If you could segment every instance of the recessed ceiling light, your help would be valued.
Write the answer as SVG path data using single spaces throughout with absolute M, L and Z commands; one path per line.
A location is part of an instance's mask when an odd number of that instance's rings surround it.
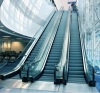
M 23 39 L 21 38 L 15 38 L 18 39 Z
M 3 36 L 1 37 L 9 38 L 11 36 Z
M 5 39 L 9 39 L 7 38 L 2 38 Z

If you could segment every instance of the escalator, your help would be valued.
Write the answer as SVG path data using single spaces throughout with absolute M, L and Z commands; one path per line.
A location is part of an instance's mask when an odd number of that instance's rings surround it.
M 47 60 L 44 70 L 42 75 L 39 79 L 39 81 L 54 81 L 54 73 L 55 65 L 57 65 L 61 57 L 63 43 L 64 37 L 66 26 L 67 20 L 66 22 L 67 18 L 68 12 L 66 12 L 64 11 L 60 24 L 56 35 L 53 43 L 48 57 Z
M 43 32 L 45 32 L 45 30 L 48 26 L 50 22 L 54 16 L 55 15 L 56 15 L 58 14 L 54 12 L 56 11 L 52 11 L 48 17 L 46 21 L 44 26 L 39 29 L 39 32 L 38 30 L 34 36 L 26 46 L 22 52 L 15 60 L 13 63 L 7 62 L 7 65 L 2 66 L 2 68 L 0 68 L 0 79 L 4 80 L 5 79 L 12 77 L 13 77 L 18 74 L 20 73 L 20 69 L 22 66 L 23 65 L 24 65 L 25 60 L 27 64 L 28 61 L 30 64 L 31 59 L 32 61 L 31 57 L 26 61 L 27 58 L 30 53 L 33 49 L 35 45 L 39 39 Z
M 77 13 L 73 12 L 72 13 L 71 22 L 70 37 L 70 43 L 69 58 L 69 66 L 68 79 L 68 83 L 86 83 L 84 76 L 85 76 L 83 64 L 82 53 L 81 44 L 79 31 L 78 26 L 78 22 Z
M 36 59 L 37 55 L 38 57 L 39 50 L 41 53 L 41 48 L 47 39 L 48 35 L 52 32 L 52 29 L 51 29 L 55 21 L 59 19 L 56 18 L 59 16 L 60 12 L 56 12 L 50 22 L 41 36 L 35 46 L 26 60 L 26 61 L 23 67 L 22 66 L 21 75 L 20 73 L 22 80 L 23 82 L 24 80 L 24 82 L 28 80 L 27 78 L 26 80 L 27 76 L 27 72 L 29 67 L 33 64 L 35 60 L 33 59 Z

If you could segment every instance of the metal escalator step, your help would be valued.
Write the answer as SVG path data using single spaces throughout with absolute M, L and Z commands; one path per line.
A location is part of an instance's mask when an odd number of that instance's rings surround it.
M 63 37 L 64 36 L 58 36 L 58 34 L 55 40 L 56 41 L 61 41 Z M 59 34 L 60 34 L 60 33 L 59 32 Z M 62 35 L 63 35 L 63 34 L 62 33 Z
M 79 45 L 70 45 L 70 49 L 71 47 L 70 51 L 72 49 L 79 49 L 82 50 L 80 48 L 82 47 Z
M 76 51 L 74 52 L 78 51 L 81 51 L 81 48 L 79 47 L 70 47 L 70 51 Z
M 77 43 L 81 43 L 80 42 L 78 39 L 77 37 L 77 39 L 73 38 L 71 38 L 71 40 L 70 44 L 73 44 L 77 42 Z
M 50 52 L 49 57 L 54 57 L 55 56 L 56 57 L 60 57 L 60 54 L 56 53 L 58 54 L 51 54 Z
M 43 77 L 39 78 L 39 81 L 49 81 L 53 82 L 54 81 L 54 77 L 49 77 L 41 76 Z
M 50 59 L 54 60 L 58 60 L 60 58 L 58 57 L 54 56 L 56 57 L 48 57 L 48 61 Z
M 69 58 L 74 57 L 82 57 L 82 55 L 70 55 Z
M 31 57 L 33 58 L 29 58 L 26 60 L 34 60 L 35 57 Z
M 71 39 L 77 39 L 80 37 L 76 34 L 72 36 L 71 35 Z M 76 35 L 78 36 L 75 36 Z M 80 40 L 78 40 L 78 41 L 79 41 Z
M 56 50 L 62 47 L 60 44 L 62 43 L 56 44 L 58 45 L 54 44 L 52 45 L 52 49 L 56 49 Z
M 55 68 L 55 66 L 50 66 L 46 65 L 45 68 L 46 69 L 50 70 L 54 70 Z
M 50 70 L 46 69 L 45 71 L 44 69 L 44 73 L 50 74 L 54 74 L 54 70 Z
M 32 55 L 36 55 L 36 52 L 33 52 L 29 55 L 31 56 Z
M 78 41 L 79 41 L 79 38 L 71 38 L 71 42 Z
M 54 51 L 56 50 L 57 51 L 57 50 L 60 50 L 61 51 L 61 47 L 58 46 L 58 47 L 56 46 L 56 47 L 52 47 L 52 49 Z M 58 49 L 56 50 L 56 49 Z
M 67 79 L 72 80 L 84 80 L 86 78 L 82 77 L 84 78 L 78 77 L 79 78 L 75 77 L 71 77 Z
M 71 79 L 69 77 L 68 82 L 69 83 L 86 83 L 85 80 L 86 79 L 73 79 L 75 78 Z
M 69 78 L 84 78 L 84 75 L 69 75 Z
M 37 46 L 32 50 L 35 51 L 40 51 L 38 50 L 42 47 L 40 47 L 41 45 Z
M 50 76 L 54 77 L 54 74 L 50 73 L 52 74 L 44 73 L 43 72 L 43 76 Z
M 73 50 L 75 49 L 70 49 L 70 52 L 81 52 L 81 50 L 79 49 Z
M 72 56 L 74 57 L 70 56 L 69 59 L 72 60 L 79 60 L 80 61 L 81 60 L 82 62 L 82 56 L 80 57 L 76 57 Z
M 83 75 L 85 73 L 82 71 L 69 71 L 69 75 Z
M 52 49 L 51 51 L 56 52 L 61 52 L 61 50 L 57 50 L 57 47 L 56 49 Z
M 83 71 L 83 67 L 71 67 L 70 65 L 69 71 L 78 71 L 76 70 L 80 71 Z
M 70 67 L 69 68 L 74 66 L 75 67 L 79 67 L 79 66 L 83 67 L 83 64 L 81 63 L 76 63 L 74 62 L 69 64 Z
M 28 58 L 32 58 L 37 54 L 33 54 L 28 57 Z
M 59 42 L 54 42 L 54 44 L 60 45 L 62 42 L 63 41 Z
M 71 39 L 73 39 L 73 41 L 76 41 L 77 38 L 77 41 L 81 41 L 79 39 L 80 37 L 76 34 L 73 35 L 75 36 L 71 36 Z M 72 32 L 72 34 L 73 34 L 73 33 Z
M 56 63 L 52 63 L 54 62 L 50 63 L 49 62 L 45 65 L 48 66 L 56 66 L 58 64 Z
M 71 60 L 70 58 L 70 63 L 68 64 L 82 64 L 82 60 Z
M 58 63 L 59 61 L 59 59 L 57 60 L 48 59 L 47 61 L 47 65 L 49 63 L 53 64 L 51 63 Z
M 80 61 L 81 60 L 82 62 L 82 56 L 78 57 L 79 56 L 70 56 L 69 59 L 72 60 L 79 60 Z
M 61 44 L 55 44 L 55 41 L 52 46 L 53 47 L 57 47 L 55 46 L 59 47 L 63 47 L 62 46 Z
M 32 62 L 34 60 L 32 59 L 28 59 L 26 60 Z
M 57 42 L 53 43 L 53 47 L 52 48 L 54 47 L 54 49 L 57 45 L 57 48 L 62 46 L 59 46 L 63 43 L 55 43 Z M 56 46 L 55 47 L 55 45 L 56 45 Z
M 81 77 L 71 77 L 67 79 L 72 80 L 85 80 L 84 76 L 83 78 Z
M 80 51 L 70 51 L 69 55 L 70 54 L 82 54 L 82 52 Z
M 69 68 L 70 66 L 73 67 L 78 67 L 76 66 L 80 67 L 78 66 L 83 67 L 83 65 L 82 64 L 78 64 L 74 63 L 76 64 L 69 64 Z
M 82 57 L 82 52 L 80 51 L 69 51 L 69 55 L 71 56 L 72 55 L 81 55 Z
M 30 58 L 36 55 L 37 53 L 35 51 L 33 54 L 32 52 L 28 58 L 30 57 Z
M 80 52 L 70 52 L 69 55 L 82 55 L 82 53 Z
M 61 54 L 60 50 L 59 52 L 57 51 L 53 51 L 52 48 L 50 52 L 53 54 Z
M 38 53 L 38 50 L 34 51 L 31 52 L 33 53 Z
M 81 44 L 75 44 L 71 43 L 70 46 L 73 47 L 79 47 L 77 46 L 81 47 Z

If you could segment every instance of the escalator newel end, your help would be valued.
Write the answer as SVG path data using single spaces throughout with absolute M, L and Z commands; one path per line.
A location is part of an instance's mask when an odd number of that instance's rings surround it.
M 90 81 L 89 84 L 89 86 L 94 87 L 95 87 L 96 83 L 95 81 Z

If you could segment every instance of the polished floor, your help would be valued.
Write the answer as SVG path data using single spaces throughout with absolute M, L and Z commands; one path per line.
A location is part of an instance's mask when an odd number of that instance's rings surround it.
M 86 84 L 79 84 L 73 83 L 69 83 L 66 85 L 61 84 L 59 85 L 54 85 L 53 82 L 47 82 L 39 81 L 32 83 L 24 83 L 20 81 L 22 80 L 16 79 L 9 79 L 7 80 L 3 80 L 5 81 L 1 80 L 0 83 L 0 93 L 99 93 L 95 87 L 90 87 Z

